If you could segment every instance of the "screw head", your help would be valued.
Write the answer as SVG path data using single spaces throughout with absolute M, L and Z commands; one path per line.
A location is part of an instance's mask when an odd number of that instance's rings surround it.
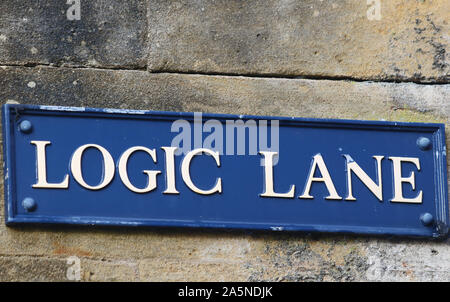
M 27 197 L 22 201 L 22 205 L 25 209 L 26 211 L 30 212 L 35 210 L 37 206 L 37 204 L 35 200 L 33 198 Z
M 429 138 L 423 137 L 419 137 L 417 141 L 417 144 L 421 150 L 427 150 L 431 148 L 432 144 L 431 140 Z
M 429 213 L 425 213 L 420 216 L 420 219 L 423 225 L 428 226 L 429 226 L 433 223 L 434 219 L 432 214 Z
M 24 120 L 20 122 L 19 127 L 20 131 L 24 133 L 30 133 L 32 129 L 32 125 L 30 121 L 26 120 Z

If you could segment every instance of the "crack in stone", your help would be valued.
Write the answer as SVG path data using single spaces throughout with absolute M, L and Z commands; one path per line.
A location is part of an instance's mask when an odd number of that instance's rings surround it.
M 450 84 L 450 81 L 442 81 L 438 79 L 434 82 L 430 81 L 417 81 L 413 79 L 409 80 L 399 79 L 382 79 L 358 78 L 343 76 L 306 75 L 301 76 L 295 75 L 263 74 L 221 73 L 196 72 L 188 71 L 167 70 L 149 71 L 146 66 L 131 68 L 133 67 L 115 66 L 95 66 L 73 65 L 64 64 L 58 65 L 56 64 L 34 63 L 16 64 L 8 63 L 0 63 L 0 67 L 16 67 L 37 68 L 41 67 L 56 68 L 87 69 L 97 70 L 126 71 L 144 71 L 150 74 L 169 74 L 214 76 L 231 77 L 242 77 L 268 79 L 272 78 L 279 79 L 317 80 L 357 82 L 378 83 L 395 83 L 399 84 L 404 83 L 412 83 L 420 85 L 445 85 Z

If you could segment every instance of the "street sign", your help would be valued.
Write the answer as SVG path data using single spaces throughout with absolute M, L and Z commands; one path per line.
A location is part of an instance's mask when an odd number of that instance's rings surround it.
M 264 229 L 279 231 L 333 232 L 436 237 L 447 237 L 449 223 L 444 124 L 312 119 L 297 118 L 103 109 L 5 104 L 3 108 L 3 143 L 6 224 L 10 225 L 26 223 L 140 226 L 159 226 Z

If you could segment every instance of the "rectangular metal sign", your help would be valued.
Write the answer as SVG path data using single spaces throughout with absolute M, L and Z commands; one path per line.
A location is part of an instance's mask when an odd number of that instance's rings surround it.
M 3 143 L 6 223 L 55 223 L 101 225 L 202 227 L 337 232 L 436 237 L 447 237 L 449 223 L 444 124 L 405 123 L 374 121 L 327 120 L 300 118 L 207 114 L 21 105 L 5 104 L 3 108 Z

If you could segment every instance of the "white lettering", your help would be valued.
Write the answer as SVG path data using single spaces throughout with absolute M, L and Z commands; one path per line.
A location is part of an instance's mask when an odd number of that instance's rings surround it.
M 313 162 L 310 171 L 305 189 L 303 193 L 299 198 L 308 199 L 313 199 L 314 197 L 310 195 L 310 191 L 312 182 L 324 182 L 330 194 L 324 199 L 333 200 L 341 200 L 342 198 L 337 194 L 336 190 L 324 161 L 320 154 L 316 154 L 313 158 Z M 317 167 L 319 168 L 322 177 L 314 177 L 315 172 Z
M 196 193 L 204 195 L 208 195 L 216 193 L 216 192 L 221 193 L 222 191 L 222 182 L 221 178 L 218 178 L 214 187 L 209 190 L 202 190 L 195 186 L 191 180 L 190 171 L 190 164 L 193 157 L 203 152 L 212 156 L 215 160 L 218 167 L 220 167 L 220 162 L 219 153 L 206 149 L 202 148 L 198 148 L 193 150 L 187 154 L 183 160 L 181 169 L 182 173 L 182 177 L 185 183 L 189 188 Z
M 106 149 L 101 146 L 94 144 L 86 144 L 79 147 L 74 153 L 72 157 L 71 164 L 71 168 L 72 174 L 75 180 L 83 187 L 92 190 L 99 190 L 107 186 L 113 179 L 115 170 L 114 165 L 114 161 L 111 155 Z M 96 186 L 90 186 L 85 182 L 82 174 L 81 163 L 82 156 L 84 152 L 87 148 L 95 148 L 99 150 L 102 154 L 103 158 L 103 174 L 101 182 Z
M 70 175 L 66 174 L 63 181 L 59 183 L 47 183 L 46 158 L 46 145 L 50 145 L 52 143 L 49 141 L 31 141 L 30 143 L 36 145 L 36 161 L 37 179 L 37 183 L 31 186 L 34 188 L 46 188 L 63 189 L 67 189 L 69 185 L 69 176 Z
M 278 154 L 278 152 L 260 151 L 259 153 L 264 156 L 264 164 L 265 170 L 264 168 L 265 182 L 265 192 L 259 195 L 265 197 L 269 197 L 290 198 L 294 198 L 295 190 L 295 185 L 291 185 L 289 192 L 285 193 L 278 193 L 274 192 L 273 166 L 273 157 Z
M 411 184 L 413 190 L 415 190 L 415 175 L 412 171 L 409 177 L 402 177 L 402 171 L 401 166 L 402 162 L 408 162 L 413 163 L 417 168 L 420 172 L 420 163 L 418 158 L 400 157 L 389 157 L 393 164 L 394 184 L 394 196 L 391 202 L 414 203 L 422 203 L 422 197 L 423 193 L 421 190 L 415 198 L 407 198 L 403 197 L 402 184 L 407 183 Z
M 154 163 L 156 163 L 156 154 L 155 150 L 140 146 L 136 146 L 128 149 L 122 155 L 119 161 L 118 170 L 119 168 L 119 174 L 122 181 L 125 186 L 132 191 L 138 193 L 145 193 L 149 192 L 153 190 L 157 187 L 156 176 L 162 171 L 146 170 L 142 170 L 143 173 L 148 175 L 148 182 L 146 188 L 140 189 L 131 184 L 128 176 L 127 167 L 128 159 L 134 152 L 139 151 L 143 151 L 150 155 Z
M 347 160 L 347 175 L 348 195 L 345 200 L 349 200 L 353 201 L 357 199 L 352 195 L 352 180 L 351 173 L 353 172 L 363 183 L 381 202 L 383 200 L 382 185 L 381 161 L 385 156 L 373 156 L 377 162 L 377 167 L 378 185 L 367 175 L 355 161 L 353 161 L 349 155 L 344 155 Z

